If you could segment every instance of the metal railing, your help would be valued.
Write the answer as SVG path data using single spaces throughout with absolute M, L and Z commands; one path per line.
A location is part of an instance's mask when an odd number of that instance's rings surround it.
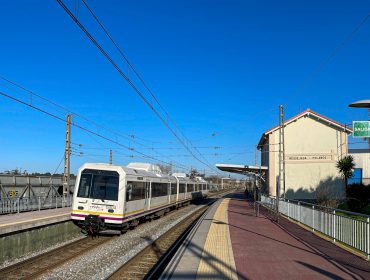
M 0 198 L 0 214 L 4 214 L 17 213 L 29 211 L 39 211 L 43 209 L 49 209 L 66 207 L 70 207 L 72 204 L 72 196 L 65 196 L 67 197 L 59 196 L 35 196 L 30 198 L 26 197 Z
M 324 234 L 329 237 L 335 242 L 339 241 L 340 242 L 356 249 L 366 254 L 368 259 L 370 259 L 370 216 L 358 213 L 317 205 L 299 201 L 280 198 L 279 203 L 279 213 L 308 227 L 313 231 L 317 231 Z M 261 195 L 261 202 L 266 206 L 272 209 L 276 209 L 276 198 Z

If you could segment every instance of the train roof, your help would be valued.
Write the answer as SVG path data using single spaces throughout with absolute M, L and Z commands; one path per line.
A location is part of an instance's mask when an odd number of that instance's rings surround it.
M 178 179 L 179 181 L 184 183 L 189 181 L 195 183 L 208 183 L 202 178 L 191 179 L 190 177 L 178 176 L 175 175 L 180 175 L 175 173 L 172 176 L 161 173 L 159 173 L 157 169 L 152 167 L 149 167 L 150 172 L 143 169 L 149 165 L 135 163 L 128 166 L 123 166 L 113 165 L 105 163 L 86 163 L 79 169 L 96 169 L 117 171 L 123 171 L 126 175 L 133 176 L 147 177 L 174 180 Z M 139 168 L 133 168 L 134 166 Z

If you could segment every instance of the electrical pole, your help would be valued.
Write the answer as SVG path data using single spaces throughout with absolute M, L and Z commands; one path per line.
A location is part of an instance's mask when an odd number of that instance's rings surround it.
M 278 106 L 280 110 L 279 115 L 279 179 L 276 186 L 276 211 L 278 216 L 279 214 L 279 208 L 280 192 L 281 188 L 283 188 L 284 196 L 285 198 L 285 167 L 284 138 L 284 109 L 283 105 Z
M 71 137 L 71 114 L 67 114 L 66 125 L 66 135 L 65 142 L 64 161 L 64 165 L 63 186 L 63 195 L 64 199 L 69 196 L 70 189 L 70 165 L 71 145 L 70 139 Z
M 112 149 L 110 149 L 109 163 L 111 166 L 112 164 Z

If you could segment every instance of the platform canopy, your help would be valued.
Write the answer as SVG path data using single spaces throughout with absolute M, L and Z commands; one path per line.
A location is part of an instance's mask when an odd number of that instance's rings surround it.
M 370 110 L 370 100 L 361 100 L 359 101 L 354 102 L 350 104 L 349 103 L 349 107 L 362 108 L 369 108 Z
M 265 172 L 269 169 L 268 168 L 267 166 L 258 166 L 246 165 L 226 164 L 216 164 L 216 167 L 222 171 L 233 173 L 244 174 L 244 175 L 253 173 L 254 174 L 260 174 L 261 172 Z

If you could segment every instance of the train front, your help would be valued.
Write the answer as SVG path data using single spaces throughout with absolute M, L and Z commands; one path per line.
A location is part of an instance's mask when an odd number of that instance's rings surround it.
M 109 228 L 115 228 L 119 229 L 122 227 L 123 215 L 123 201 L 124 197 L 119 195 L 120 189 L 124 189 L 124 173 L 121 167 L 107 164 L 96 164 L 86 163 L 79 170 L 76 183 L 73 200 L 71 219 L 81 228 L 84 233 L 91 235 L 95 235 L 100 231 Z

